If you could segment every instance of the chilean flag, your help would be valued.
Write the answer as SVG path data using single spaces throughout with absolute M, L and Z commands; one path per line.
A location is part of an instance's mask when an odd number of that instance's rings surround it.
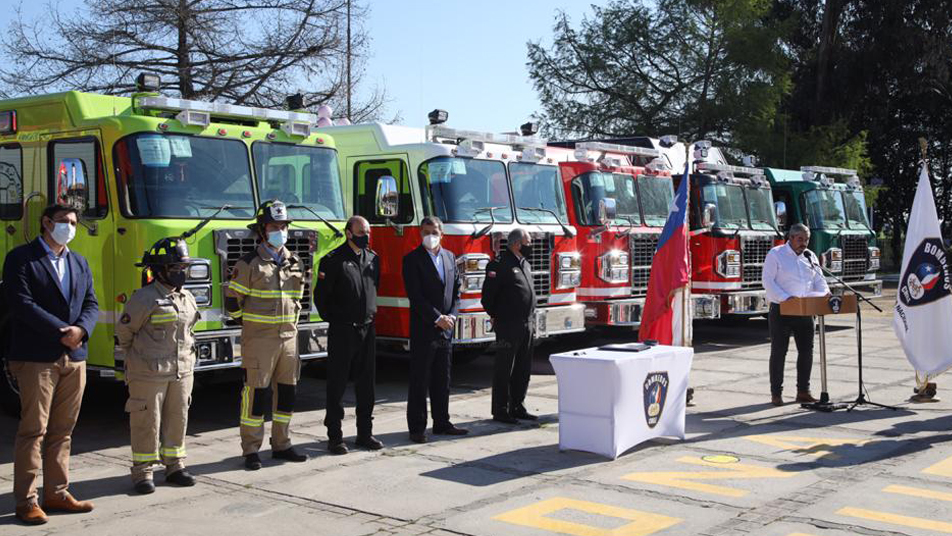
M 687 220 L 687 204 L 689 176 L 687 168 L 669 208 L 669 213 L 658 243 L 657 249 L 652 261 L 646 301 L 642 315 L 639 333 L 639 340 L 657 340 L 660 344 L 671 345 L 673 341 L 674 311 L 672 304 L 676 291 L 689 284 L 690 278 Z

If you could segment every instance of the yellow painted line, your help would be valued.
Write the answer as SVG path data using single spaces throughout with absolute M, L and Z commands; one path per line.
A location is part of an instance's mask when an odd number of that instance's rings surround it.
M 621 477 L 627 480 L 696 491 L 731 497 L 742 497 L 747 495 L 750 491 L 730 487 L 696 482 L 700 480 L 734 480 L 778 478 L 788 478 L 796 475 L 795 472 L 782 471 L 771 467 L 756 466 L 737 463 L 727 464 L 706 461 L 702 458 L 690 457 L 683 457 L 676 460 L 681 463 L 704 466 L 719 469 L 715 471 L 636 472 Z
M 863 509 L 859 508 L 845 507 L 836 512 L 839 515 L 854 517 L 875 521 L 944 533 L 952 534 L 952 523 L 943 522 L 920 518 Z
M 923 470 L 922 473 L 952 478 L 952 456 Z
M 809 455 L 829 459 L 838 459 L 840 456 L 834 452 L 834 448 L 848 445 L 863 446 L 874 441 L 866 439 L 851 439 L 817 438 L 794 436 L 760 435 L 743 436 L 748 440 L 801 454 Z
M 935 491 L 933 490 L 896 485 L 890 485 L 883 489 L 883 492 L 900 494 L 905 495 L 929 499 L 952 502 L 952 493 Z
M 568 498 L 557 497 L 542 501 L 495 516 L 493 519 L 517 525 L 577 536 L 646 536 L 678 524 L 684 520 L 658 514 Z M 612 529 L 606 529 L 578 523 L 546 517 L 561 510 L 575 510 L 588 513 L 628 520 L 628 524 Z

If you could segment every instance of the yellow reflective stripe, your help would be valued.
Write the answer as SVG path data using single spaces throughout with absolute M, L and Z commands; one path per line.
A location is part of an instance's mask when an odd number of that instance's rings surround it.
M 252 289 L 248 291 L 248 296 L 269 299 L 273 299 L 290 298 L 299 299 L 303 297 L 303 289 L 295 291 L 275 290 L 262 290 Z
M 288 413 L 283 413 L 274 411 L 273 414 L 273 421 L 277 423 L 289 424 L 292 416 L 292 414 Z
M 163 457 L 179 458 L 186 457 L 186 450 L 184 446 L 180 447 L 164 447 L 160 450 Z
M 259 315 L 245 312 L 242 316 L 243 320 L 256 323 L 272 324 L 293 323 L 298 320 L 298 315 Z
M 230 317 L 234 319 L 243 317 L 243 313 L 242 309 L 237 311 L 228 313 Z
M 150 316 L 150 323 L 167 323 L 174 322 L 177 318 L 177 313 L 160 313 L 158 314 L 154 314 Z
M 157 462 L 160 461 L 158 452 L 146 453 L 139 453 L 133 452 L 132 457 L 134 462 L 148 462 L 153 461 Z
M 229 289 L 241 294 L 250 295 L 251 289 L 240 284 L 233 280 L 228 282 Z
M 248 386 L 244 386 L 242 392 L 240 415 L 240 424 L 242 425 L 254 427 L 259 427 L 263 426 L 264 418 L 255 418 L 250 415 L 250 396 L 251 388 Z

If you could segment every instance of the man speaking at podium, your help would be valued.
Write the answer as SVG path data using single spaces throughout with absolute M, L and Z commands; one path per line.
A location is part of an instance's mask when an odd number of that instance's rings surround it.
M 782 392 L 785 360 L 791 332 L 796 343 L 798 353 L 797 366 L 797 403 L 814 403 L 809 387 L 813 359 L 814 319 L 810 316 L 783 316 L 780 312 L 780 303 L 795 297 L 830 296 L 830 290 L 818 264 L 815 254 L 807 248 L 810 238 L 810 229 L 800 222 L 791 226 L 788 235 L 788 241 L 783 245 L 772 248 L 766 257 L 763 265 L 762 280 L 769 306 L 768 318 L 771 346 L 769 369 L 771 388 L 771 403 L 775 406 L 783 406 Z

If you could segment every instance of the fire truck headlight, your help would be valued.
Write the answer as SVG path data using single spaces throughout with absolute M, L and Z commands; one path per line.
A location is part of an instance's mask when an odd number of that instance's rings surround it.
M 557 286 L 558 289 L 563 289 L 574 288 L 580 285 L 581 281 L 581 272 L 577 271 L 572 272 L 564 272 L 560 273 L 559 282 Z
M 572 253 L 559 253 L 559 266 L 561 270 L 579 270 L 581 266 L 581 258 L 579 254 L 574 252 Z
M 738 278 L 741 274 L 741 255 L 739 251 L 733 250 L 725 250 L 716 257 L 715 264 L 715 272 L 723 278 Z
M 881 256 L 881 250 L 877 247 L 869 247 L 869 262 L 868 271 L 875 271 L 879 270 L 880 266 Z
M 623 283 L 628 281 L 629 267 L 628 263 L 629 261 L 628 254 L 618 250 L 612 250 L 600 256 L 597 260 L 597 271 L 599 278 L 608 283 Z
M 189 280 L 207 280 L 209 277 L 209 266 L 206 264 L 191 264 L 188 269 L 187 276 Z
M 186 287 L 186 288 L 194 297 L 197 305 L 200 307 L 207 307 L 211 305 L 212 298 L 211 285 L 202 285 L 204 286 Z
M 482 254 L 464 254 L 458 258 L 457 262 L 460 268 L 460 271 L 465 274 L 481 272 L 485 271 L 490 259 L 488 255 Z
M 477 292 L 481 291 L 483 285 L 484 279 L 484 275 L 470 275 L 465 277 L 464 281 L 463 290 L 465 292 Z
M 831 272 L 841 272 L 843 268 L 843 254 L 841 249 L 837 248 L 829 248 L 822 256 L 822 262 L 824 267 Z

